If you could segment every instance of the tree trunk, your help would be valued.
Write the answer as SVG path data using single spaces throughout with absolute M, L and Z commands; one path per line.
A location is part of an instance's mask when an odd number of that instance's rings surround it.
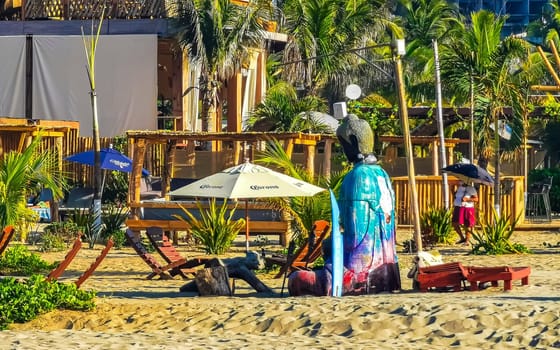
M 228 272 L 226 266 L 215 266 L 202 269 L 198 271 L 195 278 L 195 282 L 199 293 L 202 296 L 231 296 L 232 294 L 229 284 Z

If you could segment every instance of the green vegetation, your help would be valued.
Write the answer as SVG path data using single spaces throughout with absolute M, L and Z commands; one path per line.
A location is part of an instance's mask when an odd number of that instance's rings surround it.
M 64 250 L 77 236 L 79 232 L 79 228 L 74 222 L 66 220 L 68 221 L 54 222 L 44 227 L 44 233 L 41 237 L 42 244 L 39 249 L 44 252 Z
M 178 219 L 188 222 L 191 226 L 190 232 L 194 238 L 204 246 L 206 253 L 211 254 L 221 254 L 227 251 L 238 234 L 245 225 L 245 219 L 234 220 L 232 219 L 237 206 L 229 209 L 226 199 L 219 207 L 216 203 L 216 199 L 212 198 L 209 202 L 208 209 L 205 209 L 200 202 L 196 202 L 200 218 L 198 218 L 185 208 L 181 207 L 188 218 L 179 215 L 175 215 Z
M 510 240 L 519 219 L 519 216 L 512 224 L 508 217 L 504 215 L 498 216 L 494 210 L 492 223 L 481 221 L 481 230 L 474 230 L 472 237 L 473 244 L 472 247 L 472 253 L 479 255 L 491 255 L 512 254 L 530 253 L 530 249 L 519 243 L 514 243 Z
M 297 241 L 299 245 L 305 241 L 315 221 L 323 219 L 329 219 L 331 215 L 330 195 L 328 191 L 323 191 L 311 197 L 273 198 L 267 198 L 266 202 L 276 209 L 283 212 L 291 217 L 291 228 L 294 235 L 293 239 Z M 278 140 L 273 140 L 268 143 L 265 151 L 261 153 L 255 161 L 257 163 L 263 163 L 277 169 L 282 169 L 284 173 L 290 176 L 313 184 L 326 189 L 330 188 L 337 193 L 343 178 L 347 171 L 337 172 L 332 172 L 329 177 L 320 176 L 314 177 L 302 167 L 293 163 L 286 153 L 281 144 Z
M 112 205 L 109 205 L 106 211 L 102 216 L 102 222 L 103 226 L 101 230 L 101 238 L 106 241 L 112 236 L 113 238 L 114 246 L 117 250 L 123 247 L 125 240 L 125 234 L 123 228 L 126 220 L 129 214 L 129 208 Z
M 33 274 L 45 274 L 54 268 L 56 264 L 51 264 L 41 259 L 40 256 L 29 251 L 25 245 L 17 244 L 9 247 L 0 258 L 0 270 L 4 275 L 23 276 L 29 276 Z
M 431 207 L 420 216 L 420 221 L 422 233 L 422 240 L 424 245 L 445 244 L 452 244 L 455 238 L 455 234 L 452 228 L 452 211 L 444 208 L 439 208 Z
M 67 309 L 87 311 L 93 309 L 95 305 L 93 300 L 96 292 L 79 290 L 74 283 L 47 282 L 43 276 L 39 275 L 34 275 L 28 279 L 23 281 L 12 278 L 0 279 L 0 330 L 6 329 L 11 323 L 22 323 L 27 322 L 35 318 L 39 315 L 55 309 Z
M 34 217 L 33 211 L 27 207 L 27 200 L 30 195 L 37 193 L 41 186 L 52 189 L 55 198 L 60 198 L 66 185 L 64 178 L 56 166 L 56 154 L 52 151 L 44 151 L 40 150 L 41 137 L 36 137 L 28 147 L 21 152 L 15 151 L 4 153 L 0 159 L 0 228 L 12 224 L 18 232 L 28 228 Z

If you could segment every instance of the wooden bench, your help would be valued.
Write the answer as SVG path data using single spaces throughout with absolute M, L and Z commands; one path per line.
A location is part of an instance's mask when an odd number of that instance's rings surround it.
M 138 233 L 145 230 L 150 227 L 155 226 L 160 227 L 166 231 L 190 231 L 190 226 L 186 220 L 180 220 L 176 216 L 186 217 L 184 210 L 187 210 L 197 217 L 199 210 L 197 201 L 167 201 L 155 200 L 153 201 L 145 201 L 138 203 L 130 203 L 131 211 L 133 216 L 126 221 L 128 228 Z M 249 203 L 247 211 L 232 203 L 227 206 L 232 210 L 236 208 L 233 219 L 245 218 L 247 212 L 249 215 L 249 229 L 250 235 L 278 235 L 281 246 L 287 247 L 290 238 L 288 221 L 283 221 L 279 212 L 262 203 Z M 203 210 L 208 208 L 207 204 L 203 202 L 202 206 Z M 245 230 L 241 230 L 239 234 L 245 234 Z
M 280 243 L 282 246 L 286 247 L 290 238 L 289 236 L 288 223 L 283 221 L 253 221 L 249 220 L 249 226 L 250 234 L 269 235 L 278 235 Z M 160 227 L 165 231 L 190 231 L 190 226 L 187 222 L 180 220 L 154 220 L 132 219 L 127 219 L 125 223 L 128 228 L 136 233 L 143 231 L 152 226 Z M 246 234 L 243 229 L 239 234 Z
M 467 266 L 467 275 L 466 277 L 470 284 L 470 290 L 474 291 L 478 290 L 481 284 L 491 282 L 492 286 L 497 287 L 498 285 L 498 281 L 504 281 L 504 291 L 512 290 L 512 281 L 517 280 L 521 280 L 521 285 L 528 285 L 531 271 L 530 267 L 511 267 L 507 266 L 489 267 L 485 267 Z
M 455 291 L 460 291 L 462 288 L 462 283 L 466 280 L 467 270 L 460 262 L 453 262 L 425 267 L 421 267 L 418 269 L 417 280 L 421 291 L 425 292 L 433 288 L 438 289 L 451 288 Z

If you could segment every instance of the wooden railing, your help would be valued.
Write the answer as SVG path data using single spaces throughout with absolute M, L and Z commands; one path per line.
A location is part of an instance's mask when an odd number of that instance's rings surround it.
M 509 176 L 501 178 L 502 189 L 500 202 L 501 214 L 513 220 L 518 217 L 520 223 L 524 221 L 524 201 L 523 176 Z M 431 207 L 440 208 L 444 207 L 443 198 L 443 185 L 441 176 L 416 176 L 415 178 L 419 201 L 419 209 L 420 215 L 425 212 Z M 400 225 L 412 225 L 412 215 L 410 193 L 408 183 L 408 177 L 396 177 L 392 179 L 396 198 L 396 207 L 397 223 Z M 494 200 L 494 191 L 493 187 L 481 185 L 478 190 L 479 201 L 477 205 L 477 213 L 478 221 L 486 222 L 490 222 L 493 216 Z M 453 195 L 459 183 L 458 179 L 452 176 L 448 176 L 448 181 L 450 189 L 449 194 L 449 198 L 450 208 L 453 204 Z
M 105 18 L 113 19 L 166 18 L 167 14 L 164 0 L 112 0 L 109 2 L 98 0 L 24 0 L 19 3 L 15 3 L 13 7 L 0 10 L 0 18 L 4 17 L 9 19 L 26 20 L 51 19 L 66 20 L 74 20 L 99 19 L 105 6 Z

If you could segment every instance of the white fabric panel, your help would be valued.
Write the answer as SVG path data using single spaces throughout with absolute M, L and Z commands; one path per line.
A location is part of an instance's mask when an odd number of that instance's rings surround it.
M 183 121 L 184 119 L 183 129 L 194 132 L 198 132 L 202 130 L 200 119 L 198 118 L 199 110 L 199 102 L 200 92 L 199 85 L 201 68 L 199 64 L 195 64 L 188 62 L 188 57 L 184 53 L 183 60 L 184 64 L 189 66 L 184 68 L 183 79 L 183 89 L 185 90 L 189 89 L 189 91 L 183 98 Z
M 14 117 L 21 118 L 25 117 L 25 43 L 26 39 L 25 36 L 9 37 L 0 36 L 0 116 L 7 117 Z
M 243 98 L 242 107 L 242 130 L 246 129 L 248 120 L 251 114 L 255 107 L 256 86 L 257 82 L 257 75 L 258 53 L 257 51 L 253 51 L 250 58 L 249 65 L 247 69 L 247 74 L 245 82 Z
M 101 137 L 110 137 L 124 134 L 126 130 L 150 130 L 157 129 L 157 35 L 106 35 L 99 38 L 96 55 L 95 72 L 99 128 Z M 90 87 L 86 70 L 87 61 L 82 36 L 34 36 L 34 54 L 33 117 L 39 119 L 62 120 L 74 120 L 80 122 L 80 136 L 92 136 L 92 111 L 90 95 Z

